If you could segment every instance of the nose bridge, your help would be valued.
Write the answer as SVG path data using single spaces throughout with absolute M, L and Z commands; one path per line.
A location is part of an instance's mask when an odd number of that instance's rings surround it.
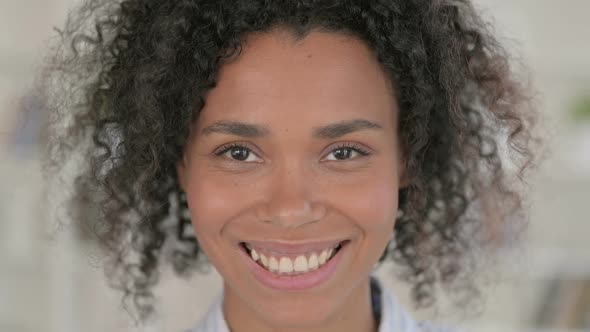
M 286 158 L 276 164 L 272 171 L 269 196 L 264 220 L 283 227 L 292 228 L 298 227 L 308 223 L 315 222 L 321 219 L 325 213 L 324 208 L 320 203 L 314 200 L 313 183 L 314 179 L 311 168 L 307 166 L 305 162 L 299 159 L 292 158 L 290 159 Z

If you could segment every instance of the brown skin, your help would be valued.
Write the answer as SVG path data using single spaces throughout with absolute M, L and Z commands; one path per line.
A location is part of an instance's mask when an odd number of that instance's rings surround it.
M 371 50 L 361 40 L 335 33 L 313 32 L 297 45 L 286 33 L 275 30 L 249 36 L 241 54 L 235 61 L 222 66 L 216 88 L 209 91 L 206 104 L 194 125 L 183 159 L 177 166 L 181 187 L 186 193 L 195 234 L 207 256 L 224 279 L 224 313 L 232 332 L 297 331 L 375 331 L 377 327 L 371 315 L 369 274 L 392 236 L 398 205 L 398 191 L 402 184 L 402 155 L 398 140 L 397 123 L 398 108 L 391 84 Z M 238 244 L 243 241 L 315 242 L 334 239 L 351 240 L 336 271 L 328 281 L 314 288 L 302 291 L 279 291 L 264 286 L 255 279 L 239 251 Z M 266 135 L 259 137 L 242 137 L 225 133 L 202 133 L 203 129 L 220 120 L 242 122 L 266 127 Z M 363 129 L 330 139 L 313 137 L 314 128 L 356 119 L 364 119 L 378 124 L 381 128 Z M 214 154 L 224 145 L 236 142 L 245 146 L 247 158 L 232 160 L 232 150 L 218 156 Z M 366 156 L 344 147 L 344 157 L 338 148 L 342 143 L 358 145 L 370 153 Z

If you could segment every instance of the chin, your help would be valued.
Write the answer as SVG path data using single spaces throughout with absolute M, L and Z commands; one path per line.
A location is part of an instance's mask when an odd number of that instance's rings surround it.
M 280 303 L 274 302 L 270 307 L 270 309 L 260 313 L 270 326 L 286 329 L 289 328 L 297 328 L 302 329 L 320 326 L 329 320 L 331 316 L 336 310 L 335 305 L 329 303 L 313 304 L 296 302 L 298 303 Z

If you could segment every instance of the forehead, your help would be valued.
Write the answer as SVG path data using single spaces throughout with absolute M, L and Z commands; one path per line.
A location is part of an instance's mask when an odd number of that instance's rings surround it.
M 206 98 L 206 104 L 199 117 L 200 127 L 219 119 L 242 120 L 249 120 L 253 122 L 295 121 L 299 123 L 303 120 L 328 123 L 338 120 L 361 117 L 381 122 L 384 127 L 393 123 L 393 114 L 396 109 L 391 83 L 382 70 L 372 50 L 362 40 L 342 34 L 314 31 L 297 43 L 288 32 L 274 31 L 249 35 L 245 40 L 241 53 L 234 61 L 223 65 L 220 69 L 217 86 L 210 90 Z

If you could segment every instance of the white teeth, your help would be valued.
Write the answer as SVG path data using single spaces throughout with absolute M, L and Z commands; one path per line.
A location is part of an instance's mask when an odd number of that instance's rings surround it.
M 293 270 L 293 263 L 290 259 L 286 257 L 282 257 L 281 259 L 280 257 L 279 268 L 279 273 L 291 273 Z
M 259 256 L 255 249 L 252 249 L 251 252 L 251 256 L 254 261 L 257 261 L 259 258 Z
M 320 265 L 324 264 L 326 262 L 327 258 L 327 250 L 323 250 L 319 256 L 318 258 L 319 264 Z
M 307 272 L 308 270 L 308 263 L 306 258 L 302 255 L 301 255 L 297 257 L 294 262 L 294 271 L 299 272 Z
M 246 244 L 246 246 L 249 250 L 250 255 L 253 260 L 263 266 L 268 270 L 272 272 L 281 274 L 298 273 L 306 273 L 319 268 L 332 258 L 336 248 L 325 249 L 318 254 L 314 251 L 307 259 L 305 255 L 299 255 L 293 259 L 289 257 L 277 257 L 269 255 L 268 256 L 253 249 L 250 245 Z
M 316 254 L 314 252 L 310 257 L 308 261 L 308 269 L 310 270 L 318 268 L 318 258 Z
M 276 258 L 271 256 L 270 260 L 269 261 L 269 268 L 271 272 L 278 271 L 279 267 L 278 263 Z
M 266 267 L 268 270 L 269 266 L 269 262 L 267 258 L 264 254 L 260 254 L 260 258 L 261 262 L 265 268 Z

